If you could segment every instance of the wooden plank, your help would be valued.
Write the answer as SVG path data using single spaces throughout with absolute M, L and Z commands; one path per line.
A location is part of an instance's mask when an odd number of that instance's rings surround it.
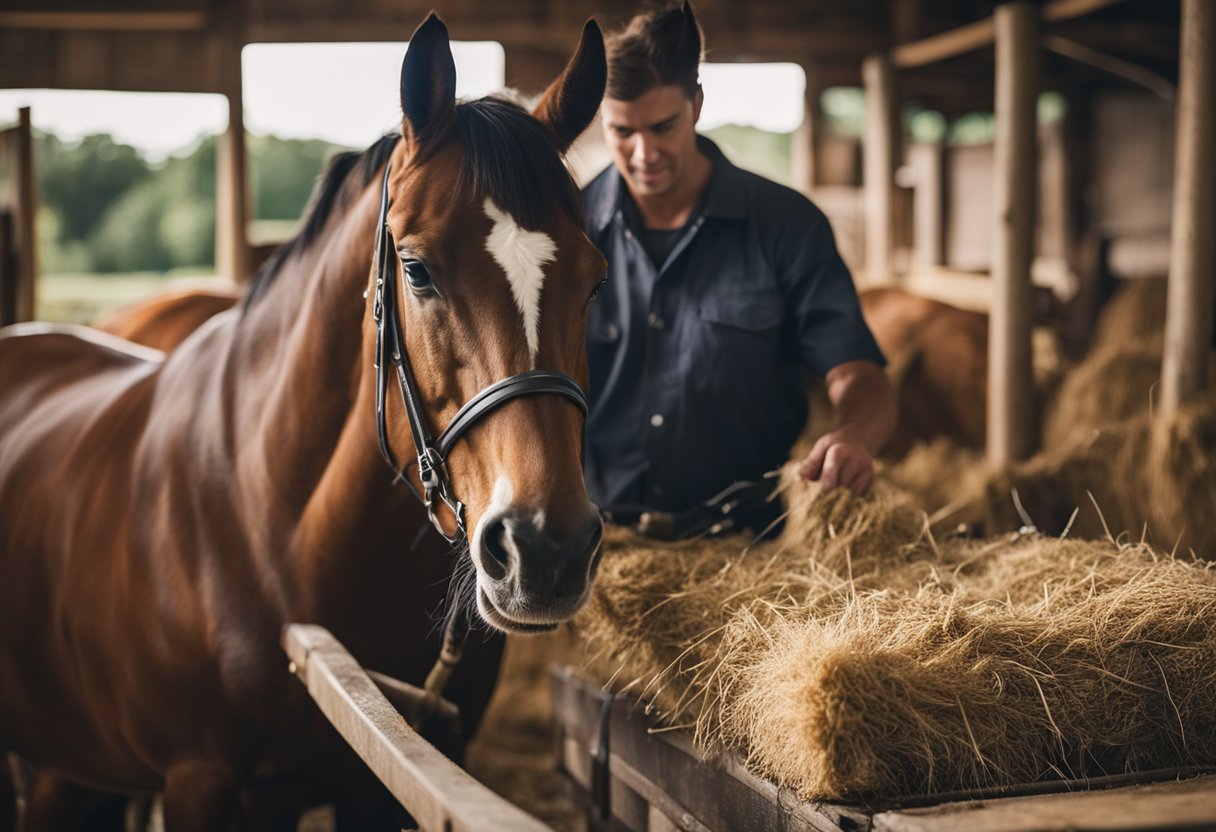
M 1053 52 L 1132 83 L 1144 88 L 1166 101 L 1174 101 L 1176 97 L 1176 87 L 1174 83 L 1158 73 L 1136 63 L 1115 56 L 1109 55 L 1073 40 L 1050 34 L 1045 36 L 1042 41 L 1043 47 Z
M 74 31 L 137 31 L 141 32 L 196 31 L 205 29 L 207 25 L 206 13 L 199 11 L 90 12 L 38 11 L 0 11 L 0 28 L 69 30 Z
M 15 129 L 14 168 L 15 201 L 14 248 L 17 254 L 15 291 L 13 311 L 17 322 L 34 320 L 36 313 L 37 254 L 36 239 L 37 196 L 33 155 L 33 146 L 30 107 L 21 107 L 19 111 L 18 125 Z
M 325 629 L 316 625 L 292 624 L 283 629 L 284 648 L 301 680 L 326 717 L 398 800 L 414 816 L 422 829 L 449 832 L 479 832 L 486 829 L 540 832 L 549 828 L 480 784 L 411 729 L 345 648 Z
M 0 205 L 0 327 L 16 323 L 15 310 L 16 276 L 16 253 L 14 249 L 14 224 L 11 210 L 5 206 Z
M 1029 456 L 1034 444 L 1034 397 L 1031 337 L 1032 305 L 1030 272 L 1034 254 L 1034 220 L 1037 184 L 1036 155 L 1036 108 L 1038 89 L 1038 12 L 1031 2 L 1014 2 L 998 6 L 994 18 L 997 30 L 996 71 L 993 293 L 989 335 L 989 383 L 987 459 L 995 467 Z
M 874 816 L 872 829 L 876 832 L 1024 832 L 1030 830 L 1131 830 L 1210 829 L 1216 826 L 1216 776 L 1204 776 L 1176 782 L 1124 787 L 1115 789 L 952 803 L 919 809 L 881 813 Z
M 912 68 L 921 67 L 995 44 L 996 26 L 993 16 L 943 33 L 914 42 L 900 45 L 891 50 L 890 57 L 892 64 L 897 68 Z M 1055 0 L 1042 6 L 1041 15 L 1044 21 L 1050 23 L 1062 22 L 1084 16 L 1128 0 Z
M 887 284 L 893 280 L 892 259 L 895 233 L 894 180 L 895 162 L 899 138 L 899 124 L 895 105 L 894 74 L 889 60 L 879 53 L 868 56 L 862 66 L 866 101 L 865 141 L 863 146 L 864 170 L 863 184 L 865 207 L 865 263 L 866 283 L 870 286 Z
M 908 162 L 915 175 L 913 198 L 913 262 L 919 266 L 942 266 L 945 261 L 945 183 L 944 146 L 941 142 L 915 144 L 909 147 Z
M 242 23 L 237 8 L 227 10 L 221 25 L 221 68 L 224 79 L 224 91 L 228 104 L 228 124 L 217 144 L 216 162 L 217 166 L 216 189 L 216 263 L 218 272 L 236 284 L 243 284 L 251 275 L 251 254 L 247 234 L 248 222 L 251 214 L 245 125 L 243 119 L 243 88 L 239 34 Z
M 1172 212 L 1170 266 L 1162 376 L 1161 417 L 1167 419 L 1206 386 L 1208 355 L 1213 336 L 1213 293 L 1216 289 L 1216 170 L 1211 157 L 1216 141 L 1216 4 L 1208 0 L 1183 0 L 1180 46 L 1180 74 Z

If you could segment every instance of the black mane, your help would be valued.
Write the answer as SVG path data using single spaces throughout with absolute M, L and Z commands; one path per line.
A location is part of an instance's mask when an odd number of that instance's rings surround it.
M 500 98 L 490 97 L 457 104 L 455 110 L 460 140 L 465 151 L 456 191 L 460 193 L 470 191 L 476 199 L 488 197 L 527 230 L 535 230 L 552 220 L 556 207 L 583 224 L 583 210 L 579 190 L 563 162 L 549 131 L 519 105 Z M 386 163 L 401 136 L 387 134 L 363 152 L 349 151 L 334 155 L 310 198 L 303 225 L 295 237 L 276 250 L 251 279 L 245 297 L 246 306 L 254 302 L 273 282 L 288 259 L 315 244 L 331 215 L 346 205 L 356 191 L 344 187 L 350 179 L 365 188 Z M 368 240 L 369 259 L 373 247 Z

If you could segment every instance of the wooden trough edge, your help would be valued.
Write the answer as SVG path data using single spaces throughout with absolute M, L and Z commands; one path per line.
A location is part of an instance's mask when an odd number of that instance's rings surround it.
M 692 832 L 724 832 L 739 829 L 791 832 L 898 832 L 986 830 L 1143 829 L 1216 829 L 1216 778 L 1210 767 L 1155 770 L 1081 780 L 1040 782 L 1002 788 L 932 794 L 870 806 L 804 801 L 793 792 L 755 776 L 730 752 L 708 761 L 684 731 L 663 729 L 649 716 L 644 703 L 628 695 L 612 696 L 568 667 L 557 667 L 551 673 L 558 738 L 558 768 L 587 807 L 594 829 L 615 832 L 650 832 L 680 829 Z
M 290 669 L 303 682 L 324 715 L 425 831 L 478 832 L 491 829 L 507 832 L 544 832 L 550 828 L 483 785 L 433 747 L 406 723 L 351 654 L 322 626 L 292 623 L 283 629 L 282 645 L 290 660 Z

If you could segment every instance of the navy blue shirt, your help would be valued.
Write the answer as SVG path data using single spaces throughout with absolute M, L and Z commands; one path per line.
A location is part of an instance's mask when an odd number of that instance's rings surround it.
M 610 166 L 584 189 L 589 236 L 609 261 L 608 281 L 590 307 L 587 338 L 591 408 L 586 432 L 585 473 L 589 497 L 599 505 L 634 504 L 669 511 L 687 509 L 736 481 L 754 480 L 782 464 L 807 420 L 806 382 L 810 373 L 821 376 L 841 363 L 862 358 L 882 365 L 885 361 L 862 317 L 852 279 L 838 253 L 828 221 L 819 209 L 800 193 L 733 166 L 712 142 L 699 136 L 698 147 L 714 164 L 707 190 L 663 264 L 655 265 L 639 239 L 640 218 L 618 171 Z

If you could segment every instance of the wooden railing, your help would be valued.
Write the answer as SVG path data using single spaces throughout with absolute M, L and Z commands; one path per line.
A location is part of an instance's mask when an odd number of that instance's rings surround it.
M 329 721 L 423 829 L 438 832 L 480 832 L 494 829 L 503 832 L 544 832 L 550 828 L 487 788 L 442 754 L 412 729 L 350 653 L 326 629 L 314 625 L 294 624 L 284 628 L 283 645 L 293 669 Z

